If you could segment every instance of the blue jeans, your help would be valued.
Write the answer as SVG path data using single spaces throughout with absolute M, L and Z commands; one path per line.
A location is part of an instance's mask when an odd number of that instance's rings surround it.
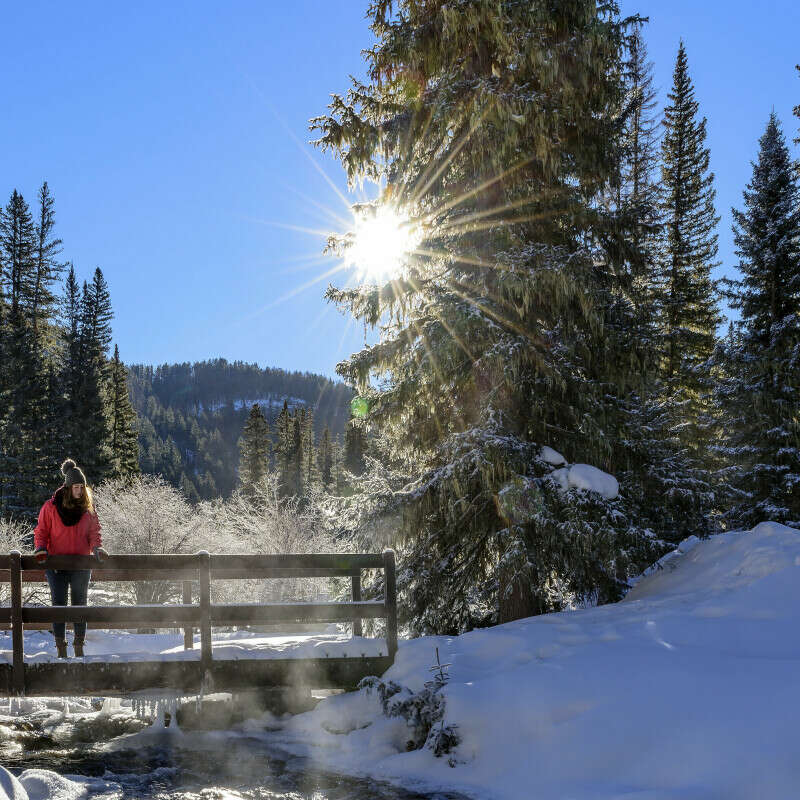
M 68 587 L 70 589 L 71 605 L 87 605 L 88 588 L 91 576 L 91 570 L 52 570 L 48 569 L 45 572 L 50 591 L 53 606 L 67 606 Z M 53 635 L 57 639 L 65 639 L 65 622 L 54 622 L 52 628 Z M 84 640 L 87 626 L 85 622 L 74 622 L 75 639 Z

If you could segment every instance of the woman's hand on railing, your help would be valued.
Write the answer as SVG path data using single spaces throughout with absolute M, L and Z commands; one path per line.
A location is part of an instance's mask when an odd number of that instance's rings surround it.
M 108 551 L 104 548 L 102 546 L 94 547 L 93 554 L 97 559 L 98 561 L 102 562 L 108 559 L 109 555 Z
M 49 555 L 47 549 L 43 547 L 35 549 L 33 556 L 36 558 L 37 562 L 41 564 L 45 562 Z

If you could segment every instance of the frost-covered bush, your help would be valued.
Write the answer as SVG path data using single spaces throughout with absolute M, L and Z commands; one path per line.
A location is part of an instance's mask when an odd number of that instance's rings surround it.
M 202 508 L 193 508 L 181 493 L 157 476 L 142 475 L 133 479 L 108 481 L 95 490 L 95 504 L 101 522 L 104 546 L 113 554 L 157 554 L 194 553 L 202 549 L 212 550 L 217 537 L 212 525 L 211 516 Z M 158 604 L 180 599 L 180 586 L 175 580 L 150 580 L 119 584 L 116 592 L 137 604 Z
M 364 678 L 359 684 L 359 688 L 377 694 L 384 715 L 388 717 L 397 717 L 405 719 L 410 734 L 405 747 L 409 751 L 427 748 L 437 757 L 451 753 L 460 741 L 456 727 L 443 725 L 445 702 L 442 690 L 446 684 L 446 676 L 437 675 L 433 681 L 428 682 L 420 692 L 414 692 L 393 681 L 386 682 L 374 676 Z M 452 767 L 456 762 L 451 758 L 449 762 Z
M 6 519 L 0 519 L 0 552 L 7 554 L 14 549 L 24 553 L 29 550 L 32 537 L 30 526 L 19 521 Z M 45 583 L 35 583 L 23 581 L 23 604 L 35 604 L 49 601 L 49 594 Z M 0 582 L 0 605 L 10 605 L 10 584 L 6 582 Z
M 195 553 L 203 549 L 213 553 L 262 553 L 267 554 L 333 552 L 340 549 L 328 532 L 319 503 L 312 502 L 301 508 L 295 500 L 280 499 L 275 475 L 269 474 L 254 486 L 249 494 L 235 493 L 229 500 L 191 505 L 181 492 L 158 477 L 148 476 L 107 482 L 96 489 L 95 500 L 102 527 L 104 545 L 112 553 Z M 329 579 L 296 578 L 275 580 L 217 580 L 212 583 L 212 599 L 216 602 L 274 602 L 311 599 L 330 592 Z M 150 580 L 116 585 L 112 590 L 120 597 L 139 605 L 180 601 L 181 587 L 176 580 Z
M 277 475 L 268 473 L 252 486 L 248 495 L 238 491 L 228 500 L 213 507 L 214 525 L 227 532 L 229 540 L 238 542 L 243 552 L 270 554 L 335 552 L 341 549 L 329 532 L 321 505 L 314 496 L 303 506 L 294 498 L 284 499 L 279 496 Z M 261 581 L 257 595 L 250 598 L 270 602 L 278 602 L 289 599 L 301 600 L 310 599 L 329 593 L 331 582 L 327 579 L 287 578 Z

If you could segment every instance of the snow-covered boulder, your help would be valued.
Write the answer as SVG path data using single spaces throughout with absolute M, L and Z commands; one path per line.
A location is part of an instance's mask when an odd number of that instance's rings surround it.
M 619 484 L 615 477 L 593 466 L 586 464 L 575 464 L 552 471 L 549 476 L 564 493 L 569 489 L 577 489 L 596 492 L 609 500 L 617 497 L 619 493 Z
M 566 460 L 562 455 L 552 448 L 548 446 L 543 446 L 540 453 L 540 458 L 546 463 L 557 467 L 566 464 Z
M 28 800 L 28 796 L 23 786 L 17 778 L 4 767 L 0 766 L 0 800 Z

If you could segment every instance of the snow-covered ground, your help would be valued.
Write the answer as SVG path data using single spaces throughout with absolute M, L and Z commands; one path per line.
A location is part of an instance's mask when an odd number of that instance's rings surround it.
M 336 625 L 329 625 L 324 633 L 296 633 L 214 632 L 212 639 L 213 657 L 222 660 L 277 658 L 310 658 L 375 656 L 388 654 L 385 639 L 353 637 L 339 633 Z M 200 660 L 200 644 L 199 633 L 194 636 L 194 650 L 184 650 L 182 633 L 137 634 L 125 631 L 106 631 L 89 629 L 86 636 L 84 661 L 121 662 L 141 660 Z M 24 635 L 25 663 L 57 661 L 53 637 L 47 631 L 31 631 Z M 0 636 L 0 661 L 11 663 L 12 659 L 10 631 L 4 631 Z M 73 635 L 68 630 L 67 639 L 70 643 Z
M 442 662 L 450 662 L 444 723 L 457 726 L 463 740 L 455 752 L 456 766 L 424 749 L 405 753 L 408 731 L 403 719 L 382 717 L 377 698 L 364 692 L 326 699 L 312 712 L 289 719 L 272 738 L 295 753 L 310 755 L 325 768 L 381 777 L 419 788 L 449 787 L 485 798 L 675 800 L 786 800 L 800 796 L 800 531 L 765 522 L 750 532 L 727 533 L 702 542 L 692 538 L 635 586 L 622 603 L 528 619 L 456 637 L 428 637 L 402 643 L 396 662 L 385 676 L 417 692 L 429 678 L 437 646 Z
M 384 677 L 418 692 L 429 678 L 437 646 L 442 662 L 450 662 L 444 724 L 457 727 L 461 740 L 451 758 L 436 758 L 427 748 L 406 753 L 409 732 L 403 719 L 383 717 L 377 697 L 364 691 L 324 699 L 313 712 L 278 720 L 270 716 L 247 723 L 246 735 L 312 760 L 318 768 L 390 780 L 420 790 L 452 789 L 482 798 L 569 800 L 788 800 L 800 796 L 800 737 L 797 732 L 800 696 L 800 532 L 766 522 L 749 532 L 730 533 L 702 541 L 690 539 L 641 579 L 622 603 L 528 619 L 455 637 L 427 637 L 401 643 L 396 663 Z M 88 784 L 66 784 L 56 775 L 40 770 L 23 772 L 19 786 L 0 775 L 0 785 L 25 794 L 7 794 L 18 799 L 84 797 Z M 182 645 L 179 636 L 160 652 Z M 243 729 L 218 736 L 243 736 Z

